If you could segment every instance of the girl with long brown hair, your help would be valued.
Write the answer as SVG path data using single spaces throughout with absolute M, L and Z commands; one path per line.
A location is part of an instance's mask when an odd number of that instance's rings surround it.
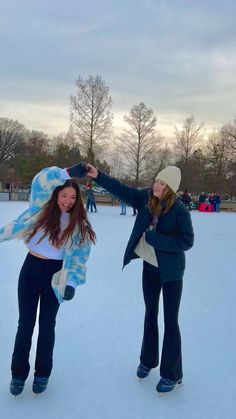
M 55 339 L 55 332 L 56 316 L 61 302 L 74 298 L 76 286 L 85 282 L 86 264 L 92 243 L 95 243 L 95 234 L 87 218 L 78 183 L 71 178 L 82 172 L 73 167 L 66 169 L 61 169 L 57 167 L 45 168 L 33 178 L 31 188 L 30 207 L 13 222 L 0 229 L 0 241 L 16 238 L 23 238 L 29 251 L 24 262 L 19 276 L 18 289 L 19 319 L 11 365 L 12 377 L 10 385 L 10 392 L 16 396 L 22 392 L 30 370 L 29 357 L 33 332 L 36 320 L 37 310 L 39 304 L 39 328 L 36 353 L 34 377 L 32 391 L 37 394 L 46 390 L 53 364 L 53 351 Z

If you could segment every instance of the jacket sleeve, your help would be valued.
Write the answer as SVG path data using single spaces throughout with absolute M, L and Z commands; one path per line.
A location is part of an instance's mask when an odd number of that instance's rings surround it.
M 70 285 L 74 287 L 75 288 L 79 285 L 85 283 L 86 279 L 86 273 L 87 269 L 86 265 L 88 258 L 90 254 L 91 246 L 91 242 L 90 240 L 86 240 L 79 248 L 72 253 L 70 260 L 67 261 L 65 265 L 65 269 L 68 269 L 68 275 L 67 284 L 65 285 Z
M 10 222 L 6 225 L 0 228 L 0 242 L 1 242 L 12 239 L 22 238 L 23 234 L 27 227 L 27 220 L 34 216 L 30 209 L 27 209 L 16 219 Z
M 104 188 L 119 199 L 125 202 L 133 207 L 138 208 L 143 205 L 147 198 L 147 190 L 140 190 L 136 188 L 128 186 L 109 176 L 103 172 L 99 172 L 98 176 L 95 180 L 97 184 L 98 184 Z
M 165 234 L 161 232 L 152 230 L 150 231 L 146 230 L 145 237 L 146 241 L 151 245 L 157 250 L 166 252 L 175 253 L 186 251 L 190 249 L 193 245 L 194 241 L 194 234 L 190 215 L 187 210 L 183 209 L 178 215 L 177 220 L 177 224 L 178 228 L 176 233 L 170 234 Z
M 63 263 L 62 269 L 53 275 L 51 284 L 54 292 L 60 304 L 64 301 L 64 294 L 66 285 L 70 285 L 75 288 L 79 285 L 85 283 L 86 279 L 86 263 L 90 253 L 91 245 L 91 241 L 87 239 L 82 245 L 71 248 L 70 249 Z

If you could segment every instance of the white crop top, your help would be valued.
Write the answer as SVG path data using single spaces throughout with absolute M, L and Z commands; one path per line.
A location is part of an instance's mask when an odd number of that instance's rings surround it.
M 37 244 L 38 241 L 42 236 L 43 235 L 41 230 L 38 230 L 31 240 L 27 243 L 26 244 L 29 250 L 37 253 L 47 258 L 52 259 L 59 260 L 63 260 L 65 251 L 65 247 L 63 246 L 59 248 L 55 247 L 49 240 L 49 237 L 47 236 L 41 241 Z M 62 213 L 61 215 L 60 224 L 61 232 L 68 226 L 69 222 L 70 215 L 67 213 Z

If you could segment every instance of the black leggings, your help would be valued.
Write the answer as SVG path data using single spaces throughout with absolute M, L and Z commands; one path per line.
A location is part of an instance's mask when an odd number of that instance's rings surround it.
M 143 292 L 146 310 L 144 325 L 144 332 L 140 360 L 144 365 L 150 368 L 156 367 L 159 363 L 159 347 L 158 318 L 159 300 L 161 289 L 163 296 L 164 318 L 164 336 L 160 368 L 160 373 L 161 377 L 173 380 L 181 379 L 183 374 L 182 369 L 181 339 L 178 322 L 178 315 L 182 291 L 183 281 L 179 280 L 161 283 L 159 273 L 159 269 L 144 261 L 143 274 Z
M 49 377 L 52 369 L 53 362 L 52 358 L 55 339 L 55 332 L 56 316 L 59 308 L 59 304 L 51 286 L 51 281 L 53 274 L 61 269 L 62 264 L 62 260 L 40 259 L 28 253 L 24 262 L 19 276 L 18 289 L 19 319 L 12 360 L 11 367 L 13 377 L 25 380 L 28 376 L 30 367 L 29 362 L 29 355 L 31 347 L 33 331 L 35 326 L 38 304 L 40 299 L 39 322 L 39 328 L 36 353 L 35 368 L 35 376 Z

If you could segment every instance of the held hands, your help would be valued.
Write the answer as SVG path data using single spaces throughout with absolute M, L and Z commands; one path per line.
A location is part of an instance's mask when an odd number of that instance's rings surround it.
M 89 176 L 96 179 L 98 175 L 98 171 L 97 170 L 94 166 L 89 163 L 87 165 L 87 176 Z
M 68 301 L 72 299 L 74 297 L 75 293 L 75 288 L 69 285 L 68 284 L 65 288 L 64 296 L 64 300 Z
M 68 174 L 69 172 L 70 177 L 76 177 L 81 178 L 87 176 L 94 178 L 97 178 L 98 174 L 98 172 L 96 168 L 90 164 L 82 163 L 78 163 L 80 164 L 75 164 L 74 166 L 67 168 Z

